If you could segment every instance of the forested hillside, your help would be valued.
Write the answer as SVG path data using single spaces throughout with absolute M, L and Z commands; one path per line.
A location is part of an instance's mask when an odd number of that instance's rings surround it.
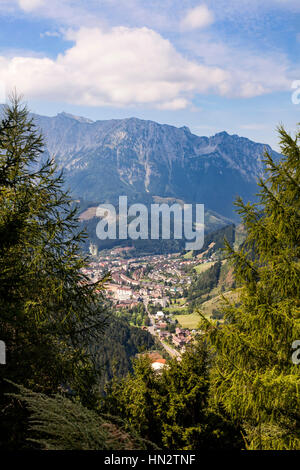
M 94 361 L 99 375 L 98 383 L 102 392 L 105 384 L 113 378 L 120 378 L 124 377 L 130 372 L 132 372 L 132 361 L 137 354 L 155 347 L 155 342 L 152 336 L 148 332 L 136 327 L 129 325 L 128 321 L 122 318 L 116 318 L 114 315 L 110 320 L 101 339 L 101 342 L 95 344 L 90 349 Z
M 151 238 L 151 207 L 149 204 L 148 211 L 149 211 L 148 226 L 149 239 L 145 240 L 141 239 L 134 240 L 130 239 L 123 240 L 115 239 L 109 239 L 101 240 L 97 237 L 96 230 L 97 225 L 100 219 L 94 216 L 87 218 L 80 219 L 81 229 L 88 233 L 88 238 L 82 241 L 81 247 L 85 252 L 89 252 L 89 247 L 91 243 L 95 245 L 99 251 L 107 249 L 111 249 L 115 246 L 128 246 L 132 247 L 131 256 L 137 256 L 161 254 L 181 252 L 185 250 L 186 239 L 184 235 L 184 227 L 182 223 L 182 231 L 183 237 L 180 239 L 174 239 L 174 228 L 172 222 L 170 229 L 170 239 L 163 239 L 161 232 L 157 240 Z M 214 250 L 222 248 L 225 235 L 231 241 L 234 237 L 234 226 L 231 220 L 216 214 L 209 210 L 205 210 L 205 241 L 204 246 L 206 250 L 211 242 L 217 245 Z M 92 215 L 96 210 L 95 204 L 81 201 L 74 205 L 78 207 L 81 215 L 86 212 L 87 206 L 92 208 Z M 117 219 L 116 226 L 117 234 L 119 224 Z

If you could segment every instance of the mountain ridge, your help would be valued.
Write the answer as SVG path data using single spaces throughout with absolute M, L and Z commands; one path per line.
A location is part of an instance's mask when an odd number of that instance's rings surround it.
M 95 121 L 63 112 L 53 117 L 31 114 L 45 137 L 46 153 L 54 157 L 59 169 L 63 169 L 67 186 L 75 198 L 79 198 L 97 203 L 106 202 L 116 203 L 119 195 L 127 195 L 130 202 L 152 203 L 154 196 L 181 199 L 188 203 L 204 203 L 207 208 L 228 218 L 236 218 L 233 203 L 236 197 L 240 196 L 246 201 L 254 201 L 257 190 L 257 179 L 263 175 L 264 170 L 263 155 L 266 149 L 276 160 L 279 155 L 269 145 L 254 142 L 245 137 L 223 131 L 209 137 L 193 134 L 187 126 L 178 127 L 133 117 L 122 119 L 100 120 Z

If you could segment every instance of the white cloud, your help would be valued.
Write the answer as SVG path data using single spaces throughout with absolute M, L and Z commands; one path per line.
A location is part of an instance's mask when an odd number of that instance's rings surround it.
M 61 37 L 62 35 L 62 33 L 57 31 L 45 31 L 45 32 L 40 34 L 40 37 Z
M 5 83 L 8 91 L 14 87 L 28 98 L 45 99 L 89 106 L 136 106 L 140 105 L 173 110 L 186 108 L 191 103 L 195 94 L 215 94 L 224 96 L 249 98 L 271 92 L 290 89 L 290 79 L 288 79 L 288 63 L 284 56 L 275 58 L 233 50 L 220 43 L 215 43 L 204 36 L 198 43 L 198 58 L 190 61 L 177 51 L 170 41 L 151 29 L 118 27 L 107 30 L 85 27 L 77 31 L 71 30 L 65 34 L 65 39 L 75 42 L 73 46 L 60 55 L 54 60 L 47 57 L 36 57 L 23 54 L 14 57 L 0 56 L 0 82 Z
M 187 106 L 194 93 L 223 93 L 228 87 L 229 75 L 219 67 L 205 66 L 188 60 L 178 53 L 171 43 L 152 30 L 145 28 L 134 29 L 118 27 L 106 32 L 97 28 L 81 28 L 78 32 L 68 31 L 66 38 L 74 41 L 75 45 L 53 60 L 49 58 L 17 57 L 12 58 L 0 57 L 0 78 L 8 84 L 8 88 L 16 87 L 18 91 L 29 97 L 49 99 L 90 106 L 111 105 L 119 106 L 138 105 L 150 105 L 165 109 L 181 109 Z
M 184 98 L 178 98 L 168 102 L 163 102 L 162 104 L 158 104 L 157 108 L 164 110 L 177 110 L 186 108 L 189 104 L 188 100 Z
M 284 53 L 275 50 L 265 54 L 258 50 L 249 50 L 231 45 L 227 45 L 223 42 L 217 41 L 211 35 L 203 34 L 197 39 L 197 44 L 193 41 L 189 42 L 185 42 L 185 47 L 197 54 L 198 59 L 207 66 L 217 66 L 227 71 L 231 78 L 229 82 L 227 80 L 228 89 L 224 91 L 227 96 L 249 98 L 278 91 L 285 91 L 290 89 L 291 80 L 293 76 L 297 75 L 297 70 L 292 70 L 291 65 Z
M 186 15 L 183 19 L 181 23 L 182 29 L 189 30 L 201 29 L 206 27 L 210 25 L 214 22 L 214 16 L 212 12 L 208 8 L 205 4 L 203 4 L 193 8 L 188 11 Z
M 29 12 L 41 6 L 45 3 L 45 0 L 18 0 L 18 1 L 20 8 L 24 10 Z
M 6 90 L 5 83 L 2 81 L 0 81 L 0 103 L 4 103 L 6 100 Z
M 24 19 L 24 15 L 32 16 L 56 22 L 56 27 L 71 27 L 92 26 L 103 26 L 104 22 L 103 3 L 110 3 L 111 0 L 80 0 L 0 0 L 0 14 L 9 15 L 15 18 L 20 18 Z M 108 16 L 111 20 L 112 15 Z

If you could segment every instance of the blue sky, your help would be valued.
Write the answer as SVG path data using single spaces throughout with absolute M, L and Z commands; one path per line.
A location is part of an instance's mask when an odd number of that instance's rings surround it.
M 2 100 L 13 87 L 23 93 L 31 109 L 39 114 L 54 115 L 62 111 L 97 119 L 121 118 L 134 116 L 180 126 L 187 125 L 197 135 L 210 135 L 223 130 L 277 147 L 276 125 L 283 123 L 289 131 L 294 132 L 300 119 L 300 106 L 296 87 L 300 87 L 300 0 L 209 0 L 205 2 L 188 0 L 76 0 L 0 0 L 0 92 Z M 292 92 L 297 99 L 292 100 Z

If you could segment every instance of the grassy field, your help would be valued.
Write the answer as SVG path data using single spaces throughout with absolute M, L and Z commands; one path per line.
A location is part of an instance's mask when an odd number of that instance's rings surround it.
M 215 261 L 213 261 L 211 262 L 199 264 L 193 268 L 195 269 L 195 270 L 198 274 L 203 272 L 207 270 L 217 262 Z M 222 266 L 223 268 L 226 263 L 226 260 L 222 260 Z
M 178 305 L 172 305 L 168 307 L 165 307 L 161 310 L 164 310 L 162 311 L 169 314 L 174 312 L 172 311 L 175 311 L 181 313 L 183 315 L 187 313 L 187 307 L 182 307 Z
M 193 258 L 193 251 L 191 251 L 187 252 L 183 257 L 186 259 L 190 259 Z
M 201 317 L 196 312 L 191 314 L 182 314 L 174 315 L 174 317 L 182 328 L 197 329 L 199 322 Z M 223 304 L 223 300 L 221 295 L 217 295 L 217 296 L 203 303 L 199 308 L 202 314 L 208 318 L 210 318 L 214 310 L 219 310 Z M 229 291 L 224 293 L 224 297 L 231 301 L 237 301 L 239 294 L 238 290 L 233 291 Z
M 180 306 L 186 303 L 186 298 L 178 298 L 180 299 L 176 299 L 176 303 L 174 305 L 174 303 L 171 305 L 178 306 L 176 305 Z
M 223 304 L 223 300 L 221 295 L 217 295 L 217 296 L 203 303 L 200 307 L 201 312 L 205 315 L 205 316 L 210 317 L 213 311 L 213 310 L 217 310 L 220 309 Z M 235 291 L 230 291 L 226 292 L 222 295 L 230 301 L 236 301 L 238 298 L 239 294 L 238 290 L 233 290 Z
M 197 273 L 198 274 L 199 274 L 207 270 L 214 264 L 216 263 L 214 262 L 207 262 L 209 263 L 204 263 L 196 265 L 194 268 L 194 269 Z
M 184 328 L 193 329 L 197 329 L 200 319 L 200 318 L 199 314 L 195 313 L 191 313 L 193 314 L 181 315 L 175 315 L 174 317 L 178 322 L 180 326 L 180 327 Z

